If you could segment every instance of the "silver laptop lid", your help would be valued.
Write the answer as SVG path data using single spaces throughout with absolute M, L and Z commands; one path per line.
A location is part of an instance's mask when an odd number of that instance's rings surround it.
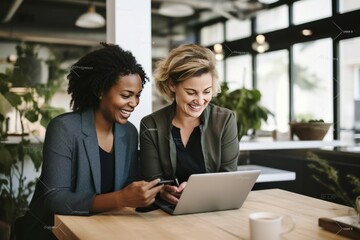
M 218 173 L 213 173 L 195 174 L 191 175 L 185 188 L 173 213 L 175 215 L 181 214 L 196 213 L 222 210 L 237 209 L 241 207 L 255 183 L 261 171 L 259 170 L 250 170 L 248 171 L 222 172 Z

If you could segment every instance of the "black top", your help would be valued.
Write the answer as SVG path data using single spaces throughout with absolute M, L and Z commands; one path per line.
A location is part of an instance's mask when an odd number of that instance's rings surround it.
M 101 177 L 101 193 L 106 193 L 114 191 L 114 164 L 115 160 L 114 153 L 109 153 L 105 151 L 100 147 L 99 148 L 100 153 Z
M 172 134 L 176 147 L 176 154 L 177 158 L 176 169 L 176 176 L 180 183 L 188 180 L 191 174 L 201 173 L 205 173 L 205 168 L 204 159 L 201 146 L 201 136 L 200 127 L 195 127 L 191 135 L 185 148 L 181 138 L 180 129 L 174 126 L 173 126 L 172 130 Z

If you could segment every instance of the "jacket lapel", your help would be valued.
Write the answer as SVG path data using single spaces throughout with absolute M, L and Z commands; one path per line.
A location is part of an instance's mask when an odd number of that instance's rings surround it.
M 159 137 L 159 139 L 161 139 L 165 142 L 161 143 L 159 147 L 164 147 L 164 150 L 165 156 L 170 156 L 171 167 L 173 171 L 172 175 L 175 175 L 176 169 L 176 146 L 172 136 L 172 119 L 174 118 L 176 107 L 176 101 L 174 100 L 172 104 L 169 106 L 168 110 L 169 110 L 168 114 L 169 118 L 167 118 L 167 122 L 165 126 L 169 126 L 168 128 L 160 129 L 158 129 L 159 133 L 159 136 L 164 136 L 168 136 L 168 139 L 161 138 Z M 167 141 L 169 142 L 169 148 L 166 147 L 168 146 L 166 142 Z M 165 134 L 161 132 L 166 130 Z M 167 173 L 168 176 L 171 173 Z M 164 168 L 167 169 L 169 168 Z
M 127 147 L 128 149 L 128 143 L 126 142 L 125 125 L 115 124 L 114 138 L 114 142 L 115 164 L 115 182 L 114 187 L 115 185 L 115 190 L 119 190 L 124 184 L 127 178 L 128 177 L 124 175 L 130 173 L 124 172 L 125 166 L 125 164 L 127 157 L 126 153 L 128 152 Z
M 98 194 L 101 193 L 101 180 L 100 157 L 97 137 L 95 123 L 95 118 L 94 111 L 91 109 L 83 111 L 81 115 L 82 127 L 83 132 L 86 136 L 83 141 L 86 153 L 88 158 L 91 171 L 92 177 L 94 184 L 96 193 Z

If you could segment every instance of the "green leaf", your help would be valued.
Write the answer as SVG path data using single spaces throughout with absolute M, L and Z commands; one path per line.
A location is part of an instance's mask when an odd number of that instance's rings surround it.
M 0 179 L 0 188 L 1 190 L 3 185 L 8 185 L 8 180 L 6 179 Z
M 42 115 L 42 117 L 40 123 L 42 126 L 47 127 L 47 126 L 52 119 L 57 116 L 66 111 L 62 108 L 58 108 L 47 106 L 40 110 Z
M 25 113 L 25 118 L 29 120 L 29 121 L 33 123 L 37 121 L 39 119 L 39 115 L 37 111 L 33 110 L 31 110 Z
M 0 173 L 5 175 L 8 176 L 10 175 L 11 171 L 12 164 L 13 160 L 11 155 L 9 151 L 5 148 L 0 146 Z
M 12 92 L 8 92 L 4 94 L 4 97 L 8 100 L 11 105 L 15 107 L 21 104 L 22 103 L 21 98 L 21 97 L 17 95 Z
M 240 141 L 242 136 L 247 134 L 249 130 L 253 130 L 260 129 L 262 121 L 267 121 L 269 115 L 273 115 L 269 110 L 260 104 L 261 96 L 261 92 L 257 89 L 248 89 L 244 88 L 236 89 L 230 92 L 226 82 L 221 83 L 221 92 L 213 99 L 213 103 L 226 108 L 233 110 L 236 114 L 237 118 L 238 136 Z
M 26 149 L 26 153 L 31 159 L 33 163 L 36 170 L 37 171 L 38 171 L 42 163 L 42 144 L 38 144 L 35 146 L 30 146 L 27 148 Z

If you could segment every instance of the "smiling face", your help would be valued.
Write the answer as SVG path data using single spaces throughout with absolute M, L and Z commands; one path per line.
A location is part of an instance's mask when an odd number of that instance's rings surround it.
M 211 100 L 213 95 L 212 84 L 212 75 L 209 73 L 205 73 L 197 77 L 192 77 L 178 84 L 171 84 L 170 88 L 175 94 L 175 98 L 177 105 L 176 114 L 183 117 L 189 117 L 198 118 L 202 113 Z
M 140 102 L 140 97 L 142 90 L 142 82 L 140 76 L 136 74 L 121 76 L 114 86 L 111 87 L 109 91 L 101 95 L 100 100 L 98 111 L 103 117 L 107 121 L 111 123 L 116 122 L 120 124 L 125 124 L 130 116 L 131 113 Z

